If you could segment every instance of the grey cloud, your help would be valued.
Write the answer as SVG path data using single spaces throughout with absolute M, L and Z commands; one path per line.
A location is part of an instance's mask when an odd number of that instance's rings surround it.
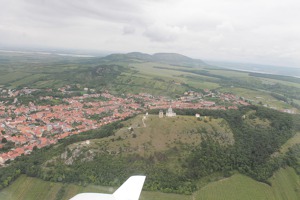
M 46 1 L 32 0 L 27 2 L 18 1 L 21 8 L 16 15 L 21 20 L 27 20 L 34 24 L 35 23 L 37 24 L 53 26 L 53 25 L 62 26 L 66 26 L 76 24 L 76 19 L 81 18 L 100 20 L 116 23 L 143 23 L 143 17 L 138 16 L 141 9 L 134 3 L 135 1 L 114 0 L 106 1 L 89 0 L 85 1 L 77 0 L 52 0 Z
M 159 42 L 170 42 L 175 41 L 180 31 L 180 29 L 179 27 L 164 25 L 166 24 L 156 23 L 158 24 L 154 24 L 146 28 L 144 35 L 152 41 Z
M 97 49 L 124 52 L 140 50 L 146 52 L 165 51 L 169 49 L 173 52 L 183 53 L 197 58 L 206 58 L 254 61 L 272 64 L 300 64 L 299 52 L 300 46 L 300 25 L 298 21 L 300 5 L 299 0 L 253 0 L 249 1 L 239 0 L 187 0 L 183 1 L 177 0 L 52 0 L 0 0 L 0 33 L 1 43 L 16 45 L 18 44 L 32 46 L 36 45 L 56 47 Z
M 125 35 L 134 34 L 135 32 L 135 28 L 132 26 L 124 26 L 123 29 L 123 34 Z

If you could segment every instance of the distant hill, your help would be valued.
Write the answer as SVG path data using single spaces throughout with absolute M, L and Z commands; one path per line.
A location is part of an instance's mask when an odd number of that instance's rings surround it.
M 187 67 L 202 67 L 207 66 L 209 65 L 199 59 L 194 59 L 180 54 L 174 53 L 157 53 L 152 55 L 138 52 L 130 52 L 132 53 L 124 54 L 112 54 L 107 56 L 100 59 L 102 61 L 111 62 L 115 61 L 116 62 L 132 62 L 136 61 L 136 62 L 140 61 L 149 62 L 155 62 L 168 64 Z

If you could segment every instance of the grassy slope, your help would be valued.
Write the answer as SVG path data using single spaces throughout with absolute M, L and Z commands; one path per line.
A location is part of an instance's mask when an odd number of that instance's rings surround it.
M 132 63 L 128 65 L 135 71 L 132 73 L 123 73 L 123 76 L 119 76 L 115 81 L 116 86 L 117 84 L 117 89 L 120 88 L 120 91 L 129 91 L 133 93 L 140 93 L 141 89 L 153 94 L 166 95 L 179 94 L 184 92 L 189 89 L 185 86 L 180 84 L 189 84 L 190 87 L 205 89 L 205 88 L 212 89 L 219 87 L 219 84 L 213 82 L 216 80 L 206 76 L 196 75 L 192 73 L 177 71 L 175 70 L 182 69 L 186 70 L 186 68 L 184 67 L 177 66 L 159 63 L 147 62 L 142 62 L 138 63 Z M 211 80 L 212 81 L 204 81 L 203 78 Z M 192 76 L 194 78 L 188 78 Z M 156 68 L 161 67 L 163 68 Z M 166 68 L 168 69 L 161 69 Z
M 171 118 L 164 117 L 159 119 L 158 115 L 149 115 L 145 122 L 146 127 L 145 128 L 142 121 L 143 115 L 139 115 L 123 123 L 125 128 L 120 129 L 115 135 L 105 138 L 92 140 L 88 148 L 94 151 L 98 149 L 105 149 L 105 151 L 110 151 L 118 152 L 121 147 L 124 154 L 137 153 L 141 155 L 150 155 L 156 152 L 162 152 L 174 147 L 180 148 L 184 145 L 189 145 L 193 146 L 198 145 L 201 141 L 201 136 L 198 132 L 198 130 L 206 130 L 208 134 L 215 135 L 215 138 L 223 144 L 232 144 L 234 141 L 233 134 L 226 122 L 222 119 L 213 119 L 208 122 L 200 121 L 192 116 L 178 116 Z M 80 146 L 80 142 L 70 145 L 71 150 L 72 149 Z M 133 127 L 133 132 L 129 131 L 128 127 Z M 221 135 L 217 135 L 218 132 Z M 221 137 L 226 139 L 221 139 Z
M 149 115 L 147 119 L 144 122 L 146 126 L 145 128 L 142 121 L 143 115 L 139 115 L 124 122 L 124 127 L 118 131 L 112 136 L 106 138 L 90 140 L 90 144 L 88 145 L 88 149 L 93 152 L 100 152 L 105 153 L 109 152 L 113 154 L 120 154 L 124 156 L 134 154 L 138 154 L 143 157 L 146 158 L 152 157 L 158 153 L 161 153 L 169 158 L 165 165 L 171 170 L 182 170 L 182 166 L 178 158 L 185 158 L 189 154 L 191 149 L 200 144 L 201 140 L 201 134 L 206 135 L 206 134 L 213 135 L 215 139 L 224 145 L 230 145 L 234 143 L 233 133 L 227 123 L 222 118 L 216 119 L 206 122 L 197 120 L 194 116 L 178 116 L 171 118 L 159 118 L 158 115 Z M 67 146 L 73 152 L 81 148 L 81 152 L 85 152 L 87 145 L 85 142 L 79 142 Z M 127 127 L 133 127 L 133 132 L 129 131 Z
M 167 200 L 189 200 L 193 199 L 202 200 L 241 200 L 239 199 L 248 200 L 296 200 L 300 199 L 300 178 L 291 167 L 286 169 L 282 169 L 275 173 L 273 177 L 270 179 L 272 186 L 267 185 L 256 181 L 246 176 L 240 174 L 236 174 L 229 178 L 214 182 L 213 182 L 202 188 L 190 196 L 173 194 L 169 194 L 158 192 L 143 191 L 140 200 L 158 200 L 162 199 Z M 57 193 L 63 185 L 62 183 L 55 183 L 43 181 L 42 180 L 25 176 L 22 176 L 11 185 L 0 192 L 0 199 L 11 200 L 41 200 L 39 199 L 55 200 Z M 83 192 L 95 192 L 112 193 L 116 188 L 89 185 L 85 187 L 72 184 L 69 184 L 65 186 L 66 191 L 62 199 L 68 199 L 77 194 Z

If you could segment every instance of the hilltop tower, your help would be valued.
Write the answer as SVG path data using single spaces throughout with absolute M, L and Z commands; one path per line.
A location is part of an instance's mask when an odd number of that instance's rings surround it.
M 159 112 L 159 118 L 163 118 L 164 113 L 163 112 L 161 109 Z

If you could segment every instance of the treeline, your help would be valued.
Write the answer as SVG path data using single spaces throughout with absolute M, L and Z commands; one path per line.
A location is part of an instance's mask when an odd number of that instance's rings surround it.
M 249 76 L 260 77 L 264 78 L 268 78 L 276 80 L 280 80 L 290 82 L 296 83 L 300 83 L 300 79 L 295 77 L 280 75 L 268 74 L 256 73 L 252 72 L 254 73 L 249 73 Z
M 286 97 L 282 95 L 275 93 L 271 93 L 270 95 L 276 99 L 282 101 L 283 101 L 287 103 L 289 102 L 289 99 Z
M 289 104 L 293 107 L 299 109 L 300 109 L 300 105 L 294 102 L 293 99 L 290 99 L 285 96 L 275 93 L 270 93 L 271 96 L 280 101 L 282 101 Z
M 76 84 L 80 84 L 85 87 L 92 88 L 99 90 L 107 89 L 109 85 L 113 84 L 114 80 L 123 72 L 127 70 L 123 66 L 111 64 L 103 64 L 88 68 L 84 68 L 79 70 L 79 69 L 71 71 L 66 71 L 53 75 L 52 79 L 56 80 L 60 80 L 64 85 L 69 84 L 73 85 Z
M 137 174 L 138 175 L 143 174 L 147 176 L 144 189 L 154 191 L 158 191 L 185 194 L 190 194 L 197 189 L 194 182 L 190 180 L 184 173 L 177 173 L 168 168 L 164 163 L 168 161 L 162 161 L 158 163 L 154 162 L 152 157 L 142 157 L 136 154 L 126 156 L 106 154 L 101 153 L 94 156 L 92 161 L 84 162 L 81 160 L 85 158 L 82 155 L 78 158 L 69 166 L 65 165 L 63 160 L 56 161 L 52 168 L 50 164 L 48 169 L 41 171 L 39 177 L 46 181 L 50 181 L 72 183 L 77 183 L 81 185 L 93 184 L 111 186 L 119 186 L 130 176 Z
M 289 150 L 286 155 L 286 161 L 288 165 L 294 168 L 299 175 L 300 175 L 300 144 L 295 144 L 297 145 L 292 146 Z

